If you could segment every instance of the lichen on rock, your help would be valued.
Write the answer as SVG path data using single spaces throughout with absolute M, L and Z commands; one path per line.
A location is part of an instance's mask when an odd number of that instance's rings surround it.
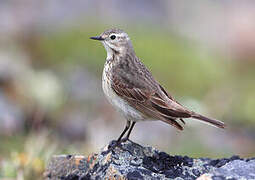
M 45 179 L 52 180 L 58 179 L 65 180 L 76 180 L 99 179 L 127 179 L 131 180 L 142 179 L 180 179 L 191 180 L 199 178 L 200 180 L 219 179 L 231 179 L 231 180 L 243 178 L 244 179 L 255 179 L 255 159 L 242 159 L 238 156 L 234 156 L 230 158 L 217 159 L 201 158 L 195 159 L 185 156 L 171 156 L 152 147 L 144 147 L 131 141 L 127 141 L 111 150 L 108 149 L 109 144 L 103 148 L 99 153 L 88 156 L 66 155 L 53 156 L 48 165 L 44 174 Z

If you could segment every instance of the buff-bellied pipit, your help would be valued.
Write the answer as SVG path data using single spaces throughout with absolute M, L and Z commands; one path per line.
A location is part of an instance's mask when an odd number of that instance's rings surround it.
M 121 142 L 127 140 L 136 122 L 148 120 L 160 120 L 174 126 L 179 130 L 183 130 L 183 128 L 178 121 L 179 119 L 183 124 L 184 122 L 183 118 L 194 118 L 211 124 L 221 128 L 225 127 L 224 123 L 218 120 L 209 118 L 187 109 L 178 102 L 155 80 L 150 72 L 135 54 L 130 38 L 125 32 L 119 29 L 108 29 L 99 36 L 91 37 L 91 39 L 98 40 L 102 42 L 107 52 L 107 56 L 102 77 L 102 85 L 104 93 L 109 101 L 113 106 L 116 109 L 126 118 L 127 122 L 126 127 L 116 142 Z M 125 138 L 122 138 L 127 131 L 128 132 Z

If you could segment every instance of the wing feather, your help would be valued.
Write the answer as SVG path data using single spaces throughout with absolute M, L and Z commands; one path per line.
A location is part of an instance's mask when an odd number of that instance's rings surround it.
M 118 83 L 113 83 L 117 81 L 113 79 L 111 88 L 112 87 L 116 94 L 126 100 L 131 106 L 136 108 L 139 111 L 144 114 L 149 118 L 161 120 L 167 123 L 176 127 L 177 129 L 182 130 L 183 128 L 176 120 L 176 118 L 183 117 L 191 117 L 186 113 L 188 112 L 172 110 L 171 108 L 157 92 L 157 89 L 148 91 L 149 87 L 148 89 L 138 88 L 134 87 L 136 86 L 129 87 L 131 86 L 128 87 L 118 81 Z
M 128 54 L 122 59 L 118 59 L 119 63 L 115 64 L 111 71 L 111 87 L 116 94 L 128 102 L 130 106 L 134 107 L 148 118 L 156 119 L 161 120 L 169 124 L 174 126 L 180 130 L 184 128 L 175 120 L 179 119 L 183 123 L 185 123 L 182 118 L 187 118 L 192 117 L 204 121 L 211 123 L 219 127 L 223 127 L 224 123 L 214 120 L 210 119 L 188 110 L 184 107 L 178 102 L 155 80 L 151 74 L 147 69 L 140 61 L 137 57 L 133 55 Z
M 175 120 L 178 118 L 183 118 L 190 117 L 189 111 L 188 111 L 173 99 L 173 97 L 165 91 L 163 87 L 155 80 L 151 74 L 143 64 L 137 58 L 133 59 L 134 57 L 127 55 L 119 64 L 115 64 L 112 70 L 111 82 L 111 86 L 115 93 L 122 98 L 128 102 L 130 106 L 135 107 L 139 111 L 149 118 L 161 120 L 167 123 L 172 125 L 181 130 L 183 129 L 181 125 Z

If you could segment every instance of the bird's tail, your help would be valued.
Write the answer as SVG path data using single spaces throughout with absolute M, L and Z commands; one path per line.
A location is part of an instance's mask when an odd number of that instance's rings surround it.
M 213 125 L 220 128 L 225 128 L 226 126 L 224 123 L 218 120 L 209 118 L 199 114 L 195 113 L 193 113 L 192 116 L 192 118 L 194 118 L 205 122 Z

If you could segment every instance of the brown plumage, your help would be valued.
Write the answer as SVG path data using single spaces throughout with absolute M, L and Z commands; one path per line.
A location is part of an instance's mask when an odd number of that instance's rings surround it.
M 184 128 L 175 120 L 178 118 L 190 118 L 190 117 L 204 121 L 212 124 L 218 127 L 223 128 L 225 124 L 220 121 L 208 118 L 198 114 L 185 108 L 181 105 L 169 95 L 166 91 L 153 77 L 146 67 L 141 63 L 136 56 L 135 63 L 131 63 L 135 59 L 131 59 L 131 56 L 127 54 L 126 56 L 119 59 L 118 63 L 112 63 L 114 64 L 111 70 L 112 77 L 112 88 L 116 94 L 126 100 L 131 106 L 136 108 L 137 110 L 141 112 L 149 118 L 158 119 L 172 125 L 181 130 Z M 115 60 L 111 60 L 114 62 Z
M 149 71 L 135 54 L 130 40 L 128 36 L 124 31 L 117 29 L 111 29 L 106 31 L 97 37 L 91 37 L 93 39 L 101 40 L 107 51 L 107 59 L 103 74 L 103 89 L 106 96 L 113 106 L 125 116 L 128 122 L 127 126 L 119 139 L 119 141 L 130 126 L 130 121 L 134 122 L 129 131 L 127 139 L 133 127 L 135 122 L 142 120 L 150 120 L 148 119 L 160 120 L 174 126 L 179 130 L 183 130 L 183 128 L 178 121 L 179 120 L 184 124 L 183 118 L 194 118 L 211 124 L 220 128 L 224 128 L 225 126 L 223 122 L 203 116 L 199 114 L 189 110 L 176 101 L 153 77 Z

